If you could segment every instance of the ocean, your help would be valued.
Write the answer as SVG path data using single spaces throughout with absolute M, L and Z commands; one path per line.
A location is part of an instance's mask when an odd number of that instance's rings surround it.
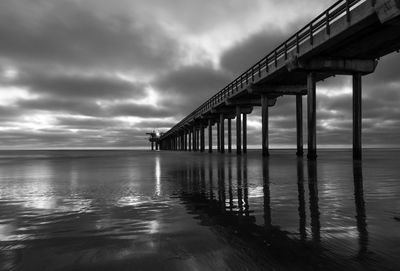
M 0 151 L 0 270 L 249 270 L 400 270 L 400 150 L 365 149 L 362 161 L 353 161 L 350 150 L 320 150 L 316 161 L 296 157 L 294 150 L 272 150 L 269 158 L 263 158 L 260 151 L 250 150 L 246 155 L 163 151 L 75 151 Z

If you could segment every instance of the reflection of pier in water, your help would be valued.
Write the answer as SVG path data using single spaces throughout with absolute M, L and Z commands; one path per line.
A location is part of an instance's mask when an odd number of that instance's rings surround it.
M 295 267 L 311 265 L 318 268 L 331 269 L 343 268 L 350 260 L 367 259 L 368 237 L 365 206 L 363 193 L 362 166 L 360 161 L 355 161 L 353 165 L 355 213 L 359 247 L 357 256 L 346 259 L 333 251 L 328 250 L 321 245 L 321 227 L 318 192 L 317 161 L 307 161 L 308 180 L 304 176 L 304 166 L 302 158 L 297 160 L 297 181 L 299 226 L 296 234 L 280 229 L 279 225 L 275 225 L 272 216 L 271 198 L 273 198 L 270 188 L 270 158 L 264 158 L 262 162 L 263 194 L 263 224 L 256 223 L 256 218 L 249 202 L 248 172 L 247 157 L 220 156 L 216 162 L 209 159 L 207 165 L 203 159 L 191 169 L 191 174 L 183 174 L 190 177 L 184 181 L 191 183 L 191 189 L 182 192 L 181 199 L 190 211 L 198 214 L 202 224 L 210 225 L 229 241 L 233 237 L 237 243 L 256 249 L 257 255 L 269 260 L 277 260 L 282 264 Z M 307 203 L 306 197 L 307 191 L 310 217 L 310 227 L 307 227 Z M 233 170 L 236 166 L 236 176 Z

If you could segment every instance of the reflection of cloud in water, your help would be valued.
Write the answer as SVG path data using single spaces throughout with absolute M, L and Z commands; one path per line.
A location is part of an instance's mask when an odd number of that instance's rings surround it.
M 26 202 L 22 205 L 27 208 L 42 209 L 56 209 L 57 205 L 56 199 L 54 197 L 48 196 L 37 196 L 35 195 L 25 199 L 27 200 L 25 201 Z
M 151 202 L 151 198 L 150 197 L 146 197 L 134 195 L 130 195 L 128 196 L 124 196 L 119 199 L 116 204 L 116 206 L 120 207 L 129 206 L 138 206 L 142 204 Z
M 41 196 L 35 195 L 25 199 L 23 206 L 27 208 L 39 209 L 44 210 L 48 210 L 52 212 L 88 212 L 91 206 L 92 200 L 88 199 L 84 199 L 77 197 L 68 198 L 64 199 L 58 198 L 54 196 Z
M 150 220 L 149 227 L 150 225 L 150 229 L 149 233 L 152 234 L 158 233 L 159 229 L 160 226 L 159 221 L 155 220 L 151 221 Z
M 336 226 L 328 227 L 322 227 L 321 229 L 324 233 L 324 238 L 344 240 L 349 239 L 357 239 L 359 238 L 359 234 L 356 226 L 342 226 L 334 225 Z
M 13 234 L 16 228 L 15 229 L 15 225 L 11 224 L 0 224 L 0 241 L 8 241 L 10 236 Z
M 251 198 L 257 198 L 264 197 L 263 187 L 262 186 L 259 186 L 255 187 L 249 187 L 248 197 Z

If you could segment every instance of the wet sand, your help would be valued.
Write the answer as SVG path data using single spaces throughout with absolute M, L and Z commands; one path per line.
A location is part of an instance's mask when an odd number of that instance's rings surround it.
M 320 150 L 317 162 L 296 158 L 293 151 L 273 150 L 269 158 L 263 159 L 258 151 L 251 151 L 245 156 L 175 152 L 127 151 L 0 151 L 0 270 L 398 270 L 400 248 L 400 150 L 365 150 L 363 162 L 353 162 L 350 151 Z

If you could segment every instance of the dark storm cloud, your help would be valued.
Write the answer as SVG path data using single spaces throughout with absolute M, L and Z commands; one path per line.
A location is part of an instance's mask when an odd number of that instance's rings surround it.
M 140 98 L 145 95 L 144 86 L 143 84 L 129 82 L 114 76 L 98 75 L 92 75 L 88 76 L 82 75 L 51 74 L 37 73 L 30 73 L 25 76 L 24 75 L 14 83 L 29 88 L 34 93 L 51 97 L 63 99 L 113 99 Z
M 89 99 L 78 100 L 78 98 L 75 100 L 64 99 L 60 99 L 56 97 L 42 97 L 37 99 L 21 100 L 18 101 L 17 106 L 24 110 L 25 112 L 29 110 L 36 111 L 46 111 L 54 113 L 70 113 L 89 116 L 104 115 L 104 113 L 98 105 Z
M 168 120 L 164 119 L 158 120 L 153 120 L 145 119 L 132 126 L 135 128 L 141 130 L 149 130 L 157 128 L 160 129 L 166 127 L 171 127 L 177 123 L 177 120 L 172 119 Z
M 0 35 L 2 39 L 0 46 L 0 56 L 15 62 L 33 63 L 35 66 L 49 63 L 58 66 L 71 67 L 75 69 L 80 69 L 87 67 L 98 69 L 102 68 L 144 70 L 162 69 L 174 63 L 179 55 L 179 45 L 160 28 L 155 22 L 151 25 L 145 25 L 136 20 L 135 14 L 112 14 L 96 9 L 96 6 L 86 6 L 85 2 L 71 1 L 21 0 L 1 0 L 0 5 Z
M 26 111 L 30 110 L 39 111 L 46 111 L 55 113 L 80 115 L 92 117 L 101 117 L 106 119 L 113 117 L 129 117 L 152 118 L 162 118 L 168 116 L 173 116 L 179 114 L 175 109 L 166 107 L 166 108 L 152 106 L 144 104 L 126 103 L 122 102 L 109 105 L 105 107 L 100 106 L 92 99 L 73 100 L 71 99 L 58 99 L 53 97 L 49 98 L 44 98 L 28 100 L 19 100 L 17 106 Z M 0 108 L 0 112 L 3 110 L 12 116 L 18 116 L 18 111 L 5 108 Z
M 155 84 L 160 91 L 164 106 L 169 106 L 171 111 L 189 113 L 200 105 L 230 82 L 232 78 L 224 72 L 205 65 L 203 66 L 198 65 L 196 66 L 184 66 L 165 74 L 158 79 Z
M 400 81 L 399 72 L 400 54 L 395 52 L 384 57 L 379 60 L 375 72 L 371 74 L 364 77 L 364 84 L 368 86 L 373 85 L 391 83 Z
M 73 129 L 83 129 L 87 130 L 94 129 L 105 129 L 113 127 L 117 127 L 123 125 L 123 123 L 122 123 L 117 120 L 113 119 L 91 118 L 84 118 L 64 117 L 57 117 L 57 126 L 66 127 L 64 128 Z
M 281 31 L 277 29 L 270 29 L 263 31 L 259 32 L 244 40 L 236 44 L 226 51 L 223 54 L 221 58 L 221 66 L 225 69 L 232 73 L 233 75 L 237 76 L 249 68 L 262 58 L 272 51 L 276 47 L 283 42 L 287 35 Z
M 0 120 L 3 122 L 12 120 L 12 119 L 21 115 L 21 111 L 18 107 L 12 106 L 14 107 L 4 106 L 0 106 Z M 1 123 L 0 125 L 1 127 Z
M 173 116 L 180 113 L 173 108 L 169 107 L 150 106 L 145 104 L 120 103 L 122 104 L 116 104 L 109 107 L 109 114 L 113 116 L 139 116 L 145 118 L 162 118 L 168 116 Z
M 299 25 L 303 25 L 303 19 L 300 21 L 289 25 L 283 29 L 276 26 L 267 26 L 261 31 L 255 33 L 245 39 L 238 42 L 223 53 L 221 57 L 221 66 L 232 74 L 237 76 L 245 71 L 262 58 L 271 52 L 278 46 L 295 33 Z
M 241 14 L 245 14 L 249 12 L 254 12 L 260 5 L 260 1 L 253 1 L 250 3 L 242 1 L 222 0 L 218 1 L 208 0 L 199 1 L 195 0 L 171 0 L 167 1 L 163 0 L 148 0 L 144 2 L 140 0 L 134 0 L 133 2 L 140 7 L 143 11 L 155 14 L 170 20 L 176 20 L 182 23 L 183 28 L 191 33 L 200 33 L 204 31 L 208 31 L 217 25 L 220 25 L 231 20 L 235 20 Z

